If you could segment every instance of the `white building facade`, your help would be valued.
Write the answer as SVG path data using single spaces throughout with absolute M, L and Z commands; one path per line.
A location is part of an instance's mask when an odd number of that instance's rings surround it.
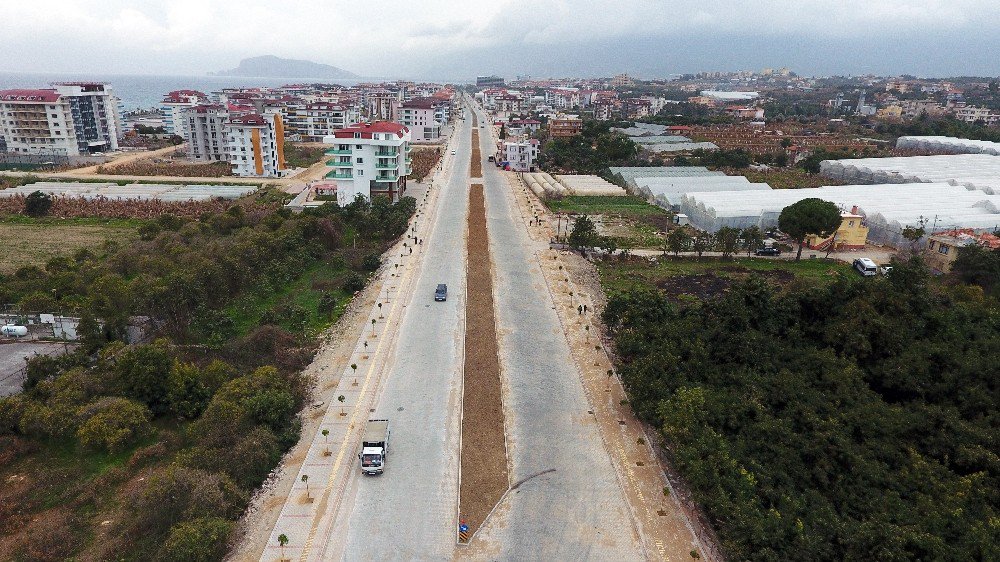
M 4 137 L 7 150 L 15 153 L 45 155 L 76 156 L 118 150 L 118 140 L 122 132 L 117 100 L 108 84 L 76 82 L 72 83 L 56 83 L 52 89 L 26 89 L 0 90 L 0 136 Z
M 160 110 L 163 116 L 165 133 L 187 138 L 186 126 L 187 122 L 183 116 L 183 111 L 190 108 L 207 102 L 207 96 L 202 92 L 191 90 L 179 90 L 166 94 L 160 105 Z
M 395 203 L 405 193 L 407 176 L 411 173 L 410 147 L 411 131 L 402 124 L 385 121 L 378 121 L 371 123 L 361 123 L 339 130 L 324 139 L 324 143 L 333 146 L 325 152 L 330 158 L 326 164 L 332 169 L 326 176 L 326 180 L 335 180 L 337 184 L 337 203 L 344 207 L 352 202 L 360 195 L 370 200 L 373 196 L 383 195 Z
M 188 158 L 205 162 L 228 161 L 225 125 L 229 117 L 229 111 L 222 105 L 205 104 L 186 109 L 181 112 L 182 118 L 185 122 L 184 129 Z
M 275 111 L 262 114 L 253 113 L 231 117 L 224 125 L 227 153 L 234 175 L 245 177 L 282 177 L 287 172 L 284 160 L 284 133 L 281 113 Z

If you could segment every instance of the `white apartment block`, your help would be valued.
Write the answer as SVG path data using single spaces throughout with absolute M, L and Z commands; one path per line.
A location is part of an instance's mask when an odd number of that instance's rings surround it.
M 351 204 L 359 194 L 370 200 L 373 196 L 382 195 L 395 202 L 405 193 L 407 175 L 411 173 L 410 149 L 411 131 L 405 126 L 394 122 L 379 121 L 356 124 L 337 131 L 324 139 L 324 143 L 332 146 L 325 153 L 332 158 L 326 163 L 333 170 L 326 175 L 326 180 L 336 180 L 337 203 L 341 206 Z
M 499 153 L 500 165 L 509 170 L 523 172 L 530 172 L 535 170 L 535 162 L 538 156 L 539 148 L 539 142 L 536 138 L 517 141 L 500 141 Z
M 305 114 L 305 131 L 303 135 L 304 139 L 313 142 L 322 142 L 323 138 L 334 134 L 336 130 L 345 128 L 360 120 L 360 112 L 357 107 L 349 105 L 343 105 L 327 102 L 314 102 L 306 105 Z
M 121 127 L 117 99 L 108 85 L 102 83 L 77 82 L 55 84 L 53 89 L 24 89 L 0 90 L 0 136 L 4 137 L 8 151 L 25 154 L 49 154 L 67 156 L 75 156 L 117 150 Z
M 184 110 L 207 102 L 207 96 L 202 92 L 191 90 L 180 90 L 167 93 L 159 106 L 164 119 L 164 129 L 167 134 L 178 135 L 186 138 L 187 134 L 185 129 L 187 123 L 183 116 Z
M 182 118 L 185 122 L 184 129 L 188 158 L 205 162 L 228 161 L 225 124 L 229 117 L 229 112 L 223 105 L 205 104 L 186 109 L 181 112 Z
M 974 123 L 977 121 L 983 121 L 988 126 L 993 126 L 1000 122 L 1000 114 L 995 113 L 988 108 L 971 106 L 957 107 L 954 114 L 958 120 L 970 123 Z
M 226 150 L 234 175 L 245 177 L 281 177 L 287 173 L 284 158 L 284 128 L 280 112 L 274 111 L 261 114 L 253 113 L 234 116 L 229 118 L 224 125 L 226 144 Z
M 412 140 L 417 141 L 427 141 L 439 139 L 441 135 L 441 128 L 447 121 L 448 112 L 446 108 L 449 102 L 433 98 L 416 98 L 402 103 L 397 110 L 397 121 L 401 124 L 410 129 Z

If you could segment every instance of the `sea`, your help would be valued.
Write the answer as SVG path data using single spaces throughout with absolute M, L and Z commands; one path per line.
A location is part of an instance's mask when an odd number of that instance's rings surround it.
M 49 87 L 54 82 L 81 81 L 109 82 L 115 94 L 121 101 L 121 107 L 126 111 L 158 107 L 164 95 L 171 91 L 185 89 L 198 90 L 207 94 L 228 87 L 273 87 L 295 83 L 332 83 L 348 86 L 356 85 L 360 80 L 303 79 L 206 76 L 130 75 L 114 74 L 36 73 L 20 73 L 0 72 L 0 89 L 23 88 L 40 88 Z

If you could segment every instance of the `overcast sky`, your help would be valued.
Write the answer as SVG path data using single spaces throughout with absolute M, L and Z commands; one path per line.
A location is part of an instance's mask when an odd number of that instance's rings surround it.
M 280 0 L 0 0 L 0 72 L 75 72 L 197 75 L 234 67 L 244 57 L 268 54 L 332 64 L 364 76 L 463 80 L 482 74 L 549 76 L 599 76 L 625 71 L 644 77 L 705 70 L 735 70 L 787 66 L 805 75 L 880 73 L 932 76 L 1000 75 L 1000 0 Z

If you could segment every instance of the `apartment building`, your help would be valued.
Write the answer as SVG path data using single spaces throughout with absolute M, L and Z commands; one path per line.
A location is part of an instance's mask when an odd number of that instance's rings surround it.
M 955 117 L 959 120 L 970 123 L 974 123 L 981 120 L 986 126 L 993 126 L 1000 123 L 1000 113 L 996 113 L 988 108 L 972 106 L 964 106 L 955 109 Z
M 429 141 L 439 139 L 441 135 L 441 128 L 447 121 L 447 112 L 443 106 L 447 106 L 449 102 L 431 97 L 417 98 L 402 103 L 397 110 L 397 122 L 410 129 L 412 140 L 417 141 Z
M 539 151 L 539 141 L 536 139 L 525 139 L 527 140 L 505 141 L 501 141 L 499 144 L 498 156 L 499 164 L 508 170 L 522 172 L 531 172 L 535 171 L 535 162 L 537 159 Z
M 505 84 L 504 78 L 494 75 L 489 76 L 478 76 L 477 79 L 476 84 L 478 88 L 502 88 Z
M 342 206 L 350 204 L 359 194 L 367 199 L 382 194 L 395 202 L 405 193 L 407 175 L 411 173 L 410 145 L 411 131 L 402 124 L 385 121 L 377 121 L 370 123 L 361 123 L 339 130 L 324 139 L 324 143 L 333 146 L 325 153 L 332 158 L 326 164 L 333 169 L 326 176 L 326 180 L 335 180 L 337 184 L 337 203 Z
M 183 110 L 208 102 L 208 98 L 203 92 L 192 90 L 179 90 L 170 92 L 164 96 L 159 108 L 163 116 L 164 129 L 167 134 L 178 135 L 182 137 L 188 137 L 185 129 L 187 122 L 183 117 Z
M 573 115 L 559 114 L 549 120 L 549 134 L 554 138 L 563 138 L 575 136 L 581 134 L 582 130 L 582 121 L 578 115 Z
M 121 129 L 117 99 L 107 83 L 58 83 L 49 89 L 22 89 L 0 90 L 0 137 L 4 138 L 7 151 L 24 154 L 75 156 L 117 150 Z
M 284 126 L 280 112 L 273 111 L 261 114 L 255 113 L 232 116 L 224 124 L 227 158 L 231 165 L 234 175 L 246 177 L 282 177 L 286 172 L 283 149 L 284 141 Z
M 304 130 L 302 136 L 303 140 L 311 142 L 322 142 L 324 137 L 334 134 L 336 130 L 344 128 L 360 120 L 360 112 L 357 107 L 350 105 L 344 105 L 328 102 L 314 102 L 306 104 L 305 111 Z
M 365 101 L 365 107 L 367 111 L 367 118 L 373 121 L 389 121 L 394 119 L 399 105 L 399 99 L 396 93 L 388 91 L 374 91 L 367 94 Z
M 188 158 L 204 162 L 228 161 L 229 156 L 227 151 L 225 125 L 230 115 L 227 108 L 218 104 L 202 104 L 181 111 Z

